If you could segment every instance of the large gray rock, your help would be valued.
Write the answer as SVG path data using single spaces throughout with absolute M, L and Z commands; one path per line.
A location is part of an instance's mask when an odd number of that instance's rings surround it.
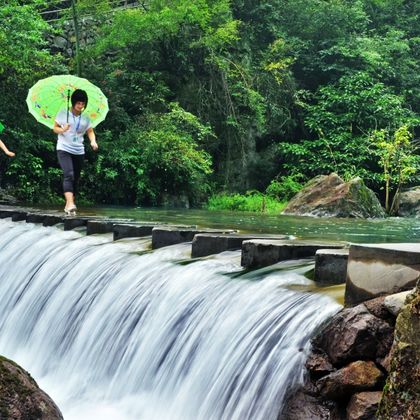
M 361 359 L 374 359 L 377 357 L 385 357 L 388 353 L 393 341 L 393 328 L 385 321 L 372 315 L 363 304 L 352 308 L 345 308 L 333 317 L 313 340 L 314 347 L 320 349 L 326 353 L 334 365 L 342 365 L 349 362 Z
M 345 300 L 346 305 L 353 305 L 378 296 L 395 293 L 413 288 L 417 280 L 420 276 L 420 243 L 402 243 L 398 244 L 374 244 L 350 245 L 347 273 Z
M 399 197 L 399 205 L 398 214 L 399 216 L 420 217 L 420 186 L 418 186 L 407 190 L 401 193 Z
M 59 409 L 49 396 L 39 388 L 35 381 L 28 372 L 12 361 L 0 356 L 0 419 L 27 420 L 61 420 L 63 417 Z
M 354 217 L 359 218 L 384 217 L 385 213 L 373 191 L 366 187 L 360 178 L 356 178 L 348 182 L 344 182 L 337 174 L 333 173 L 329 175 L 322 175 L 315 178 L 308 182 L 304 188 L 290 201 L 282 214 L 299 215 L 306 215 L 328 217 Z

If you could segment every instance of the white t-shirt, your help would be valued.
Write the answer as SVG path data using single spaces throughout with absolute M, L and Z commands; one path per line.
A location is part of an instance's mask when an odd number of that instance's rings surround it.
M 68 117 L 68 123 L 70 127 L 67 131 L 61 134 L 58 134 L 57 149 L 76 155 L 83 155 L 85 151 L 83 143 L 83 137 L 87 130 L 92 126 L 89 118 L 83 114 L 76 116 L 69 110 Z M 55 120 L 62 128 L 67 122 L 67 110 L 62 110 L 57 115 Z

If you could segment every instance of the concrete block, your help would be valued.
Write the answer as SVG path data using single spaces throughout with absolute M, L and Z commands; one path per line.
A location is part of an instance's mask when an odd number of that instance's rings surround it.
M 13 222 L 21 221 L 25 221 L 28 213 L 25 211 L 21 210 L 14 212 L 11 218 Z
M 412 289 L 420 277 L 420 243 L 398 243 L 394 244 L 374 244 L 350 245 L 346 282 L 345 301 L 345 305 L 354 305 L 379 296 L 391 294 L 406 290 Z
M 64 223 L 64 221 L 66 217 L 64 216 L 56 215 L 52 214 L 48 214 L 44 219 L 42 224 L 44 225 L 42 226 L 51 226 L 55 225 L 59 223 Z
M 346 282 L 347 266 L 349 251 L 348 249 L 320 249 L 316 251 L 315 260 L 314 281 L 325 284 L 341 284 Z
M 127 224 L 115 224 L 112 229 L 113 233 L 113 239 L 114 241 L 125 238 L 150 236 L 152 235 L 152 231 L 156 224 Z
M 196 234 L 207 233 L 233 233 L 233 230 L 201 230 L 188 228 L 176 227 L 155 227 L 152 232 L 152 249 L 157 249 L 163 247 L 180 243 L 192 241 Z
M 191 255 L 193 258 L 197 257 L 201 257 L 223 252 L 229 250 L 237 250 L 241 249 L 243 241 L 255 239 L 264 239 L 280 240 L 287 239 L 287 236 L 283 235 L 257 235 L 235 234 L 236 233 L 228 234 L 199 233 L 195 235 L 192 244 L 192 248 Z
M 27 223 L 43 223 L 43 222 L 47 216 L 46 214 L 40 213 L 27 213 L 26 220 Z
M 292 240 L 288 241 L 258 240 L 251 240 L 249 241 L 244 241 L 242 245 L 241 265 L 250 268 L 254 268 L 268 266 L 280 261 L 295 259 L 305 258 L 314 256 L 317 250 L 326 248 L 333 249 L 343 248 L 345 244 L 339 243 L 316 242 Z

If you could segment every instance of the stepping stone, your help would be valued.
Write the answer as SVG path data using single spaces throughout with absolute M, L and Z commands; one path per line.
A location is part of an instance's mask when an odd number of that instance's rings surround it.
M 28 213 L 25 211 L 16 211 L 12 216 L 12 218 L 11 218 L 13 222 L 21 221 L 25 221 Z
M 320 249 L 316 251 L 315 260 L 314 281 L 323 284 L 342 284 L 346 282 L 347 266 L 349 251 L 348 249 Z
M 43 223 L 47 215 L 42 213 L 28 213 L 26 217 L 26 222 L 29 223 Z
M 391 294 L 406 290 L 413 288 L 420 277 L 420 243 L 397 243 L 393 244 L 359 244 L 350 246 L 347 273 L 345 297 L 345 302 L 346 306 L 351 306 L 379 296 Z
M 87 226 L 87 222 L 90 220 L 97 220 L 97 218 L 88 216 L 79 217 L 75 216 L 76 217 L 70 217 L 66 216 L 65 218 L 64 216 L 64 230 L 66 231 L 74 229 L 78 227 L 83 227 Z
M 50 214 L 48 214 L 43 221 L 43 226 L 51 226 L 55 225 L 59 223 L 64 223 L 65 217 L 65 216 L 56 215 Z
M 109 233 L 113 232 L 113 229 L 116 224 L 120 224 L 122 223 L 129 222 L 129 220 L 127 219 L 110 219 L 108 220 L 88 220 L 87 225 L 87 229 L 86 233 L 87 235 L 98 234 L 102 234 Z
M 242 241 L 256 239 L 269 239 L 276 240 L 287 239 L 287 236 L 283 235 L 257 235 L 235 234 L 236 233 L 228 234 L 199 233 L 195 235 L 192 244 L 191 258 L 201 257 L 223 252 L 229 250 L 238 250 L 242 248 Z
M 316 242 L 292 240 L 288 241 L 260 240 L 254 240 L 244 241 L 242 245 L 241 265 L 248 268 L 254 268 L 268 266 L 280 261 L 313 257 L 318 249 L 338 249 L 343 248 L 345 244 L 341 243 Z
M 113 233 L 113 239 L 114 241 L 125 238 L 140 237 L 148 236 L 152 235 L 152 231 L 154 227 L 158 225 L 158 223 L 154 223 L 148 224 L 147 223 L 137 224 L 123 223 L 125 224 L 115 224 L 112 229 Z
M 155 227 L 152 231 L 152 249 L 156 249 L 171 245 L 192 241 L 195 235 L 203 233 L 233 233 L 233 230 L 202 230 L 194 229 L 186 227 Z

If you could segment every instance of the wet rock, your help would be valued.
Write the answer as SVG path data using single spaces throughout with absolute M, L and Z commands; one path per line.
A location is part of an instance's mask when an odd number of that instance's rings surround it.
M 407 303 L 403 308 L 397 318 L 395 330 L 395 339 L 392 350 L 393 354 L 391 364 L 391 368 L 379 407 L 378 414 L 378 419 L 383 420 L 415 420 L 420 419 L 420 303 L 420 288 L 418 283 L 416 291 L 413 295 L 408 297 Z
M 319 420 L 323 419 L 328 420 L 339 420 L 340 418 L 336 404 L 333 401 L 327 402 L 306 393 L 302 390 L 298 390 L 288 398 L 281 413 L 278 418 L 278 420 Z
M 327 355 L 324 352 L 316 351 L 310 354 L 306 362 L 306 368 L 310 371 L 311 377 L 315 378 L 319 378 L 332 372 L 336 370 L 331 363 Z
M 377 368 L 374 362 L 370 361 L 356 361 L 324 377 L 317 381 L 317 385 L 322 396 L 326 398 L 337 400 L 348 397 L 350 394 L 361 391 L 376 389 L 381 383 L 384 376 L 382 372 Z
M 311 180 L 288 204 L 282 214 L 322 216 L 325 217 L 354 217 L 359 218 L 384 217 L 385 213 L 373 191 L 366 187 L 360 178 L 356 178 L 348 182 L 344 182 L 337 174 L 333 173 L 332 174 L 319 176 Z
M 323 329 L 321 333 L 316 336 L 313 341 L 314 347 L 325 351 L 334 365 L 342 365 L 351 361 L 362 359 L 374 359 L 377 357 L 383 357 L 388 353 L 393 341 L 393 328 L 385 321 L 370 314 L 364 305 L 359 305 L 353 308 L 345 308 L 334 316 Z
M 394 294 L 387 296 L 384 300 L 384 305 L 390 313 L 391 313 L 395 316 L 397 316 L 403 307 L 408 296 L 414 292 L 414 290 L 409 290 L 411 291 L 406 291 Z
M 377 317 L 392 323 L 396 322 L 395 321 L 395 316 L 392 315 L 385 306 L 384 304 L 385 296 L 381 296 L 376 298 L 363 302 L 363 304 L 371 314 Z
M 420 217 L 420 185 L 407 190 L 401 193 L 399 197 L 399 204 L 398 215 L 401 216 Z
M 349 403 L 347 407 L 347 420 L 372 420 L 376 418 L 375 414 L 377 410 L 382 393 L 381 391 L 376 391 L 374 392 L 362 392 L 354 394 L 351 398 Z
M 64 419 L 59 409 L 47 394 L 40 389 L 30 374 L 14 362 L 3 357 L 0 357 L 0 419 L 27 420 L 49 420 Z

